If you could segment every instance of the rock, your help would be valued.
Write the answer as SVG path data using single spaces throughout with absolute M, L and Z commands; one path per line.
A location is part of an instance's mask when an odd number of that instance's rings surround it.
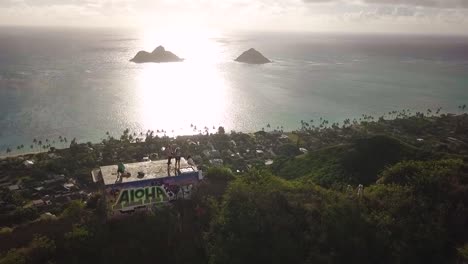
M 251 48 L 240 55 L 235 61 L 240 62 L 251 64 L 261 64 L 270 63 L 272 62 L 255 49 Z
M 150 62 L 159 63 L 176 62 L 180 62 L 184 60 L 180 58 L 173 53 L 169 51 L 166 51 L 164 47 L 160 46 L 159 46 L 151 53 L 150 53 L 146 51 L 139 51 L 134 58 L 130 60 L 131 62 L 140 63 L 148 63 Z

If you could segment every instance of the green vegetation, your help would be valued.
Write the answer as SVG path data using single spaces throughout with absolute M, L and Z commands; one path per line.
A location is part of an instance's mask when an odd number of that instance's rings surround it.
M 28 205 L 33 197 L 24 186 L 20 191 L 1 190 L 1 198 L 15 209 L 1 209 L 0 263 L 149 263 L 160 262 L 183 263 L 435 263 L 468 263 L 468 115 L 439 115 L 439 111 L 411 114 L 406 111 L 389 113 L 393 120 L 363 116 L 361 122 L 348 120 L 341 126 L 322 119 L 316 127 L 303 120 L 301 129 L 285 135 L 281 130 L 263 131 L 252 134 L 226 132 L 219 127 L 217 134 L 204 134 L 173 139 L 156 136 L 149 130 L 143 140 L 126 130 L 118 140 L 109 135 L 101 144 L 78 144 L 75 139 L 68 149 L 33 155 L 36 167 L 24 169 L 13 157 L 2 163 L 1 170 L 11 178 L 19 174 L 26 187 L 48 179 L 47 172 L 64 173 L 66 178 L 75 178 L 83 190 L 92 190 L 89 171 L 98 165 L 137 161 L 146 156 L 164 157 L 160 147 L 175 144 L 180 146 L 183 153 L 192 155 L 204 170 L 205 180 L 196 187 L 191 200 L 179 200 L 151 211 L 117 219 L 106 219 L 105 203 L 98 191 L 88 197 L 63 204 L 52 205 L 54 216 L 44 216 L 42 211 Z M 213 166 L 212 159 L 221 159 L 224 166 Z M 266 165 L 265 160 L 272 160 L 274 164 Z M 51 153 L 60 157 L 49 158 Z
M 325 186 L 329 186 L 335 183 L 358 184 L 360 183 L 368 185 L 375 182 L 378 174 L 386 167 L 394 164 L 402 160 L 412 160 L 425 159 L 427 154 L 423 151 L 419 150 L 396 139 L 385 135 L 377 135 L 364 138 L 355 139 L 351 143 L 328 147 L 311 152 L 304 156 L 288 158 L 280 157 L 272 167 L 274 172 L 278 175 L 287 179 L 295 179 L 301 177 L 307 177 L 311 178 L 316 182 Z

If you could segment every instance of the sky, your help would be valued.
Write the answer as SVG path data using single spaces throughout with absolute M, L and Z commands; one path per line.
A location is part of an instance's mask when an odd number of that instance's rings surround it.
M 233 30 L 332 32 L 356 32 L 430 34 L 468 34 L 468 0 L 0 0 L 0 25 L 43 26 L 104 27 L 112 27 L 164 29 L 198 29 Z

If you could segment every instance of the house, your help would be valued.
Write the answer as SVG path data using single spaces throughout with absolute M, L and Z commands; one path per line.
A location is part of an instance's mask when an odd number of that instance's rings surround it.
M 62 157 L 54 153 L 49 153 L 47 154 L 50 159 L 58 159 Z
M 40 207 L 45 205 L 45 202 L 41 199 L 37 199 L 39 200 L 34 200 L 32 201 L 32 205 L 36 207 Z
M 237 147 L 237 143 L 233 140 L 231 140 L 230 143 L 231 147 Z
M 29 168 L 33 166 L 34 164 L 35 163 L 31 160 L 25 160 L 23 163 L 24 166 Z
M 209 161 L 211 165 L 216 166 L 223 166 L 224 161 L 221 159 L 212 159 Z
M 64 181 L 65 179 L 65 175 L 63 174 L 59 174 L 61 175 L 54 175 L 51 177 L 57 181 Z
M 21 189 L 19 185 L 11 185 L 7 188 L 11 191 L 16 191 Z
M 75 185 L 74 183 L 66 183 L 62 185 L 64 186 L 63 187 L 67 190 L 69 191 L 77 187 Z
M 39 192 L 45 189 L 44 188 L 43 186 L 39 186 L 37 187 L 36 187 L 33 189 Z
M 193 145 L 199 145 L 197 143 L 189 139 L 188 138 L 187 143 L 192 146 Z
M 308 152 L 309 151 L 305 148 L 299 148 L 299 151 L 303 153 L 303 154 L 307 154 Z
M 49 212 L 47 212 L 43 214 L 39 217 L 42 219 L 56 219 L 57 217 L 57 216 Z
M 202 152 L 205 157 L 210 158 L 219 158 L 220 156 L 220 155 L 219 151 L 215 150 L 205 150 Z

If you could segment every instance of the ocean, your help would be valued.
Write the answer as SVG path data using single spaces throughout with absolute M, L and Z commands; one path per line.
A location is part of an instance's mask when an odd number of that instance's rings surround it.
M 272 129 L 279 127 L 288 130 L 299 128 L 301 120 L 325 118 L 333 122 L 368 114 L 378 116 L 394 110 L 410 109 L 414 111 L 423 111 L 440 107 L 447 112 L 459 112 L 457 106 L 468 103 L 468 37 L 449 36 L 373 35 L 296 33 L 160 32 L 105 29 L 14 28 L 5 26 L 0 31 L 0 156 L 8 147 L 16 151 L 16 146 L 23 144 L 26 152 L 34 139 L 53 142 L 56 147 L 64 147 L 58 137 L 76 138 L 78 142 L 97 142 L 106 137 L 106 132 L 118 137 L 125 128 L 138 134 L 147 130 L 162 131 L 168 135 L 193 134 L 208 128 L 211 132 L 223 125 L 227 131 L 253 132 L 271 125 Z M 128 61 L 140 50 L 153 51 L 159 44 L 186 60 L 180 63 L 154 64 L 135 64 Z M 235 58 L 249 48 L 256 48 L 274 63 L 264 65 L 248 65 L 235 62 Z

